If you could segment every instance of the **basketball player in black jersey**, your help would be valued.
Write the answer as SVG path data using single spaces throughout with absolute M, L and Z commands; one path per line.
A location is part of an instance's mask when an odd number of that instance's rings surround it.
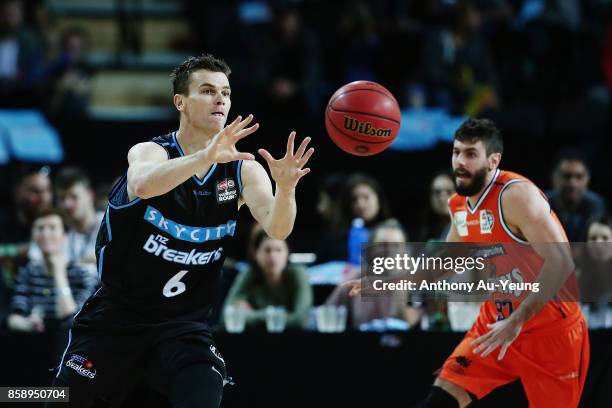
M 236 143 L 257 130 L 258 124 L 250 125 L 254 117 L 238 118 L 225 127 L 231 104 L 228 65 L 209 54 L 190 58 L 173 71 L 174 105 L 180 113 L 179 130 L 133 146 L 128 153 L 129 168 L 110 193 L 108 206 L 98 235 L 97 250 L 98 271 L 103 284 L 75 317 L 68 344 L 60 363 L 54 386 L 70 386 L 70 406 L 88 408 L 98 398 L 117 405 L 135 383 L 143 379 L 164 394 L 175 407 L 219 407 L 226 374 L 224 361 L 203 321 L 210 310 L 225 254 L 225 248 L 234 235 L 239 207 L 246 203 L 254 217 L 272 238 L 285 239 L 292 230 L 296 214 L 295 189 L 298 182 L 310 169 L 303 168 L 315 149 L 306 149 L 311 138 L 305 138 L 294 153 L 295 131 L 289 135 L 286 155 L 277 161 L 264 148 L 258 151 L 267 163 L 276 185 L 274 191 L 266 171 L 250 153 L 238 152 Z

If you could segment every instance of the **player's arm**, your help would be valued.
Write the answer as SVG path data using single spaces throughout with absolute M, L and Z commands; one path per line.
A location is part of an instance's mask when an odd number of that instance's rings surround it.
M 274 194 L 271 181 L 263 167 L 258 163 L 254 161 L 245 162 L 241 168 L 241 175 L 243 187 L 240 204 L 246 203 L 255 219 L 264 229 L 269 236 L 278 239 L 285 239 L 292 231 L 296 215 L 295 189 L 299 180 L 311 170 L 307 168 L 302 168 L 315 150 L 311 147 L 306 153 L 306 148 L 311 138 L 305 138 L 296 152 L 293 152 L 295 132 L 292 132 L 289 137 L 286 154 L 282 159 L 276 160 L 263 148 L 258 151 L 267 162 L 276 185 Z
M 521 323 L 526 322 L 539 312 L 546 303 L 553 299 L 574 269 L 574 265 L 569 244 L 562 229 L 552 214 L 549 204 L 544 198 L 536 187 L 528 183 L 521 182 L 510 186 L 501 198 L 504 211 L 504 218 L 509 226 L 514 228 L 531 244 L 531 248 L 538 253 L 544 262 L 538 277 L 539 291 L 530 293 L 510 317 Z
M 204 173 L 216 162 L 223 163 L 236 160 L 253 160 L 254 156 L 249 153 L 238 152 L 235 145 L 238 141 L 257 130 L 259 124 L 246 128 L 253 118 L 250 114 L 246 119 L 242 120 L 240 116 L 215 135 L 207 147 L 192 154 L 172 159 L 168 159 L 165 149 L 153 142 L 140 143 L 132 147 L 128 154 L 128 192 L 130 200 L 139 197 L 145 199 L 165 194 L 184 182 L 192 176 L 198 173 Z
M 154 142 L 145 142 L 133 146 L 128 153 L 128 161 L 129 165 L 127 177 L 128 181 L 127 187 L 130 200 L 138 197 L 146 199 L 167 193 L 197 173 L 206 171 L 213 163 L 208 157 L 204 149 L 193 154 L 168 160 L 166 150 Z

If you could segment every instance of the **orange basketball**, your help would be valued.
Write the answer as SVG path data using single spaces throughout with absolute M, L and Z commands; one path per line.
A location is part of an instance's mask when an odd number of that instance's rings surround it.
M 384 87 L 376 83 L 367 81 L 355 81 L 341 87 L 332 95 L 326 109 L 325 118 L 325 123 L 328 134 L 337 146 L 348 153 L 359 156 L 369 156 L 379 153 L 387 148 L 395 139 L 400 128 L 401 116 L 399 105 L 393 95 Z

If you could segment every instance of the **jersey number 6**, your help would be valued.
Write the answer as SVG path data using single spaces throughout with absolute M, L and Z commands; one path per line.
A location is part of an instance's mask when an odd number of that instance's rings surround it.
M 163 295 L 168 298 L 176 296 L 186 291 L 186 284 L 180 281 L 184 275 L 188 273 L 188 270 L 183 270 L 174 275 L 172 278 L 170 278 L 163 288 Z

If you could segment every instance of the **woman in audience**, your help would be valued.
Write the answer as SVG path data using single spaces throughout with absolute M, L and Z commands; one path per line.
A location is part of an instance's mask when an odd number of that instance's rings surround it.
M 429 205 L 423 217 L 424 221 L 419 230 L 419 241 L 440 240 L 445 240 L 450 226 L 450 219 L 448 207 L 448 200 L 455 191 L 452 179 L 448 172 L 443 171 L 436 174 L 430 183 L 429 194 Z
M 286 241 L 270 238 L 262 229 L 254 234 L 252 245 L 253 251 L 253 257 L 250 268 L 240 273 L 234 282 L 225 302 L 225 307 L 232 305 L 238 306 L 247 310 L 247 324 L 254 326 L 262 325 L 266 319 L 266 307 L 271 306 L 283 306 L 287 312 L 287 328 L 302 328 L 307 323 L 313 299 L 312 289 L 309 284 L 306 273 L 303 269 L 288 263 L 289 251 Z

